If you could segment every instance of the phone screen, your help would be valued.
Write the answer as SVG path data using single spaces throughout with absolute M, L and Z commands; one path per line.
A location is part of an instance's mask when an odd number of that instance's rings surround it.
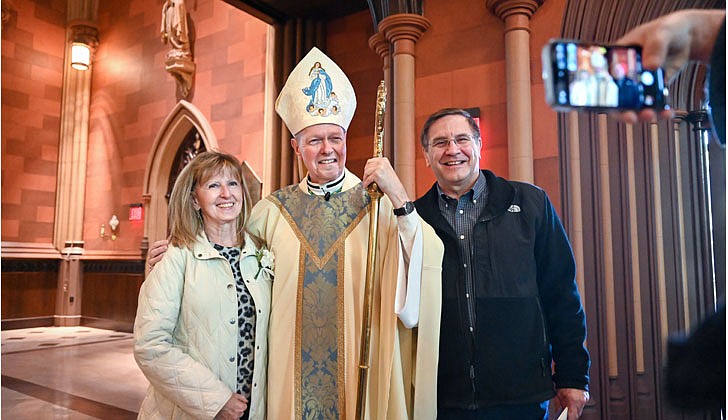
M 569 109 L 578 108 L 607 110 L 612 109 L 640 109 L 645 107 L 664 108 L 666 92 L 661 70 L 655 71 L 643 70 L 641 60 L 641 48 L 634 46 L 608 46 L 595 44 L 556 40 L 551 42 L 544 48 L 543 55 L 544 77 L 547 100 L 552 107 L 559 109 Z

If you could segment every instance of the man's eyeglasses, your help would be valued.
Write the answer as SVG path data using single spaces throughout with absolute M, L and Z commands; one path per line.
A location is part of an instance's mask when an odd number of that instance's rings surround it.
M 459 135 L 453 138 L 438 138 L 433 140 L 428 146 L 438 149 L 444 149 L 449 146 L 450 142 L 454 142 L 458 147 L 469 147 L 474 140 L 472 136 L 466 135 Z

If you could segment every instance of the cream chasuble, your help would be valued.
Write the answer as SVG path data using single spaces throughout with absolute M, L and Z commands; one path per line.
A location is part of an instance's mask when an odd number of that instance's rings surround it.
M 307 193 L 305 182 L 279 190 L 254 206 L 248 226 L 250 232 L 264 240 L 276 258 L 269 332 L 268 396 L 268 419 L 355 419 L 360 336 L 363 305 L 369 218 L 368 211 L 369 197 L 356 176 L 347 171 L 342 192 L 331 196 L 330 200 Z M 380 200 L 377 272 L 373 301 L 367 417 L 371 419 L 436 419 L 436 377 L 438 357 L 442 244 L 430 226 L 420 220 L 422 239 L 422 264 L 405 270 L 396 219 L 390 202 L 386 196 Z M 421 274 L 418 294 L 407 290 L 407 297 L 419 296 L 419 328 L 407 329 L 395 314 L 395 296 L 398 284 L 418 284 L 417 279 L 406 279 L 410 276 Z

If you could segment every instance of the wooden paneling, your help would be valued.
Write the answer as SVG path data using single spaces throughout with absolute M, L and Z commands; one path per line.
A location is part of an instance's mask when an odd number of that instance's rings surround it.
M 82 287 L 80 302 L 82 309 L 82 324 L 93 327 L 131 332 L 136 312 L 138 293 L 144 278 L 142 261 L 84 261 Z M 56 306 L 59 260 L 2 259 L 2 330 L 54 325 L 54 317 Z
M 2 307 L 2 329 L 52 325 L 52 317 L 54 313 L 58 271 L 58 260 L 24 260 L 2 259 L 1 301 Z
M 38 273 L 2 273 L 2 318 L 21 318 L 53 315 L 55 306 L 55 298 L 57 282 L 57 273 L 42 272 Z
M 82 294 L 82 325 L 131 332 L 136 313 L 138 293 L 144 278 L 142 262 L 105 262 L 85 262 L 84 267 Z

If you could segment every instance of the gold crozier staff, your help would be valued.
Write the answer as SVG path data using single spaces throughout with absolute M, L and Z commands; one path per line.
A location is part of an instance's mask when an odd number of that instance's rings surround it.
M 357 420 L 365 419 L 366 394 L 370 361 L 370 344 L 372 301 L 376 255 L 378 230 L 379 201 L 382 196 L 382 192 L 374 181 L 367 189 L 371 198 L 370 205 L 370 219 L 366 269 L 365 291 L 360 346 L 359 377 L 357 399 Z M 381 81 L 378 88 L 376 106 L 374 142 L 373 157 L 382 157 L 382 149 L 384 126 L 384 116 L 386 109 L 386 89 L 385 82 Z

